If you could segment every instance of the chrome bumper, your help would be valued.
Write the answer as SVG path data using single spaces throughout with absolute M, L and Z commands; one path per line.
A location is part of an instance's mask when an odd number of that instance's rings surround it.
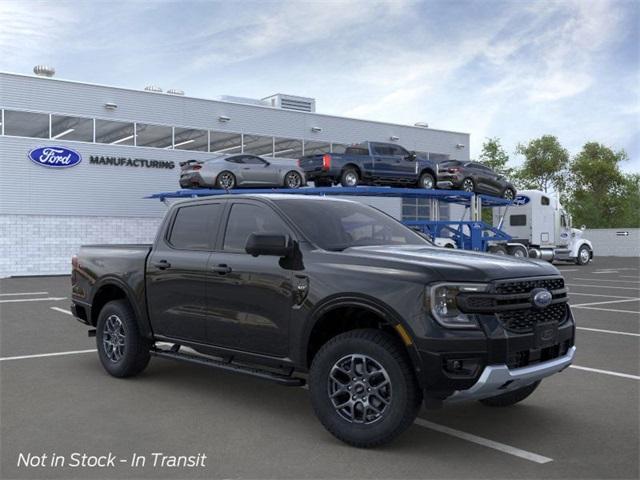
M 469 389 L 456 392 L 445 401 L 450 402 L 463 400 L 482 399 L 502 394 L 525 386 L 564 370 L 572 363 L 576 352 L 576 347 L 572 346 L 564 356 L 545 362 L 511 370 L 505 365 L 491 365 L 486 367 L 477 382 Z

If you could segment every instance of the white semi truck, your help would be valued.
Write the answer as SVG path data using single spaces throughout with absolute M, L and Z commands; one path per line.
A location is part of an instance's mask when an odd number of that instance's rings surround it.
M 585 265 L 593 259 L 593 247 L 590 241 L 583 238 L 584 226 L 579 229 L 572 227 L 572 218 L 564 209 L 557 198 L 541 191 L 533 190 L 519 191 L 512 205 L 501 208 L 493 208 L 493 225 L 499 228 L 513 238 L 506 246 L 507 253 L 518 256 L 526 256 L 548 260 L 572 261 L 580 265 Z M 490 249 L 494 251 L 501 248 L 499 244 Z

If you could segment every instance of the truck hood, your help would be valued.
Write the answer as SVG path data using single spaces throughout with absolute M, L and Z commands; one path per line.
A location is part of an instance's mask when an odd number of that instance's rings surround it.
M 560 275 L 559 271 L 548 262 L 534 259 L 527 259 L 476 252 L 437 247 L 424 246 L 369 246 L 365 247 L 353 247 L 346 249 L 342 253 L 356 257 L 363 257 L 375 260 L 395 261 L 424 267 L 445 281 L 486 282 L 499 279 L 556 275 Z

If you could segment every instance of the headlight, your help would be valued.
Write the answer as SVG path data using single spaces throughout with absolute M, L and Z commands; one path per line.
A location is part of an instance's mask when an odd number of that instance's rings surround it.
M 442 283 L 429 286 L 426 298 L 429 300 L 429 308 L 431 313 L 438 323 L 447 328 L 476 328 L 479 326 L 475 314 L 467 314 L 462 312 L 458 309 L 457 298 L 458 294 L 463 293 L 483 292 L 488 290 L 488 284 L 479 284 L 463 283 L 459 284 Z

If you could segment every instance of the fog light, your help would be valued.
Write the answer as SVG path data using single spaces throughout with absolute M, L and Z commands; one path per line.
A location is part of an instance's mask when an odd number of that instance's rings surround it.
M 458 376 L 470 377 L 475 375 L 478 369 L 481 362 L 480 358 L 461 358 L 455 359 L 446 359 L 444 365 L 444 370 L 448 373 L 453 375 Z

